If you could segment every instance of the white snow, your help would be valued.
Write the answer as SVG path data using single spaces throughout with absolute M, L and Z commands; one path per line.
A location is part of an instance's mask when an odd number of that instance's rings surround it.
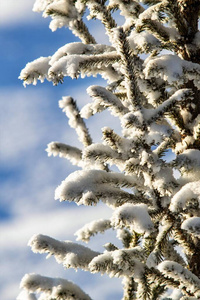
M 45 7 L 49 6 L 47 5 L 53 2 L 55 0 L 35 0 L 33 8 L 34 13 L 35 12 L 41 12 L 47 8 Z
M 65 45 L 61 47 L 52 55 L 50 63 L 52 65 L 57 61 L 64 56 L 77 54 L 78 55 L 87 55 L 98 54 L 102 54 L 106 52 L 110 52 L 115 51 L 115 48 L 112 47 L 107 45 L 97 44 L 84 44 L 80 42 L 74 42 Z
M 156 37 L 149 33 L 145 31 L 139 33 L 134 30 L 132 30 L 128 38 L 127 38 L 129 42 L 130 48 L 134 50 L 136 53 L 141 51 L 148 52 L 152 49 L 155 50 L 155 49 L 159 50 L 160 48 L 160 42 Z
M 64 0 L 55 0 L 57 1 L 49 0 L 51 1 L 43 0 L 37 0 L 34 5 L 33 7 L 33 11 L 38 12 L 42 12 L 43 10 L 43 17 L 46 17 L 45 18 L 49 16 L 49 12 L 53 12 L 55 11 L 58 13 L 54 14 L 50 14 L 53 20 L 51 21 L 49 26 L 52 31 L 54 31 L 64 26 L 68 26 L 71 20 L 80 18 L 79 14 L 73 2 L 68 1 Z
M 96 197 L 99 198 L 107 204 L 113 206 L 119 205 L 119 203 L 124 201 L 128 199 L 132 199 L 132 195 L 127 192 L 117 187 L 119 186 L 124 187 L 134 187 L 134 185 L 138 183 L 138 179 L 134 176 L 125 176 L 124 174 L 112 172 L 108 172 L 101 170 L 83 170 L 81 171 L 77 171 L 69 175 L 57 188 L 55 192 L 55 199 L 60 199 L 61 202 L 66 200 L 71 201 L 75 201 L 78 205 L 83 204 L 82 200 L 87 205 L 91 205 L 90 201 L 89 203 L 85 202 L 85 196 L 92 195 L 92 199 L 94 199 L 96 204 Z M 91 200 L 90 196 L 88 200 Z
M 177 212 L 183 210 L 187 208 L 187 202 L 197 201 L 199 204 L 200 207 L 200 181 L 195 181 L 186 184 L 172 197 L 170 206 L 170 210 L 174 212 Z
M 81 117 L 85 118 L 86 119 L 87 119 L 95 114 L 99 112 L 101 112 L 106 109 L 105 105 L 103 105 L 103 101 L 101 99 L 97 99 L 95 100 L 91 103 L 86 104 L 81 110 L 80 113 Z
M 93 236 L 99 232 L 102 233 L 106 230 L 111 228 L 110 220 L 104 219 L 100 219 L 91 222 L 83 226 L 82 228 L 75 232 L 76 237 L 77 235 L 77 240 L 81 240 L 85 242 L 87 242 L 90 240 L 91 236 Z
M 200 237 L 200 217 L 192 217 L 187 219 L 182 223 L 181 228 L 188 231 L 188 232 L 193 234 L 198 237 Z
M 68 97 L 63 97 L 62 100 L 59 101 L 59 106 L 69 119 L 69 121 L 68 122 L 71 127 L 74 128 L 77 134 L 79 139 L 84 146 L 88 146 L 89 145 L 93 142 L 92 141 L 85 123 L 81 117 L 80 114 L 79 110 L 76 104 L 76 103 L 72 97 L 66 96 Z
M 48 57 L 41 57 L 31 62 L 26 64 L 25 68 L 21 71 L 19 78 L 19 79 L 24 80 L 24 86 L 26 87 L 27 84 L 31 84 L 35 85 L 37 84 L 37 80 L 39 80 L 44 83 L 44 79 L 50 80 L 49 76 L 48 75 L 48 71 L 50 67 L 50 65 L 49 63 L 51 58 L 50 56 Z
M 63 296 L 68 298 L 66 299 L 83 300 L 91 300 L 91 298 L 85 293 L 75 284 L 72 282 L 65 279 L 57 278 L 52 278 L 35 274 L 26 274 L 22 279 L 20 286 L 22 288 L 23 288 L 31 293 L 32 292 L 42 293 L 43 299 L 51 298 L 52 299 L 58 299 Z M 21 300 L 25 299 L 30 300 L 36 299 L 33 295 L 29 294 L 27 298 L 18 297 L 17 300 Z
M 180 287 L 181 289 L 181 285 L 185 286 L 187 291 L 194 293 L 194 294 L 198 299 L 200 296 L 200 279 L 190 271 L 179 264 L 173 261 L 166 261 L 168 260 L 161 262 L 158 266 L 159 271 L 163 273 L 165 277 L 172 278 L 179 281 L 180 283 Z
M 81 158 L 82 154 L 81 150 L 75 147 L 70 146 L 62 143 L 56 142 L 52 142 L 47 145 L 47 149 L 46 150 L 48 154 L 48 156 L 52 156 L 51 155 L 55 156 L 60 155 L 58 156 L 66 158 L 70 160 L 72 164 L 80 166 L 82 165 L 81 162 Z
M 170 84 L 174 84 L 175 82 L 180 86 L 185 82 L 186 82 L 190 80 L 194 80 L 194 84 L 198 87 L 199 87 L 200 81 L 200 68 L 199 64 L 184 60 L 179 57 L 180 56 L 170 54 L 166 54 L 160 56 L 151 58 L 151 59 L 147 58 L 145 62 L 145 67 L 144 72 L 145 76 L 149 79 L 153 77 L 157 77 L 162 79 L 166 81 Z
M 119 250 L 110 251 L 106 251 L 102 254 L 96 257 L 90 262 L 89 266 L 90 272 L 95 273 L 99 272 L 102 274 L 107 273 L 110 277 L 133 276 L 136 281 L 140 281 L 140 278 L 143 276 L 144 272 L 144 264 L 140 262 L 137 258 L 142 256 L 142 252 L 140 251 L 139 247 L 134 247 L 136 248 Z
M 176 168 L 182 173 L 182 177 L 180 179 L 180 184 L 182 184 L 193 181 L 197 181 L 199 179 L 200 175 L 200 151 L 196 149 L 186 149 L 185 151 L 184 146 L 190 145 L 190 141 L 192 145 L 194 141 L 194 138 L 189 136 L 187 140 L 187 136 L 180 145 L 183 145 L 183 150 L 180 146 L 178 142 L 178 145 L 177 143 L 178 149 L 176 147 L 176 151 L 178 150 L 182 152 L 181 154 L 177 155 L 176 162 Z
M 80 268 L 88 271 L 88 265 L 91 260 L 96 256 L 101 253 L 93 251 L 87 247 L 81 245 L 70 241 L 59 241 L 48 236 L 43 235 L 39 234 L 40 235 L 34 235 L 29 241 L 28 245 L 31 246 L 32 251 L 36 253 L 48 253 L 47 258 L 53 255 L 58 263 L 62 263 L 64 267 L 69 268 L 73 268 L 75 269 Z
M 113 93 L 109 91 L 105 88 L 100 86 L 93 85 L 93 86 L 88 87 L 87 92 L 91 97 L 94 97 L 94 99 L 98 99 L 102 101 L 104 105 L 108 106 L 109 109 L 114 116 L 121 116 L 129 112 L 128 111 L 128 110 L 114 94 L 113 96 Z
M 136 232 L 141 234 L 145 234 L 146 237 L 154 231 L 154 226 L 148 213 L 147 205 L 143 204 L 136 204 L 136 205 L 128 203 L 123 205 L 116 209 L 115 210 L 112 216 L 111 220 L 111 224 L 116 228 L 122 228 L 125 226 L 127 226 L 132 230 Z

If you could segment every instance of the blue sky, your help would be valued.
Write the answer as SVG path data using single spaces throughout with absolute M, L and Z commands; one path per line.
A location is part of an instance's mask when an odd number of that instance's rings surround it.
M 32 272 L 48 276 L 64 277 L 77 283 L 96 300 L 117 299 L 121 298 L 120 286 L 118 280 L 110 279 L 106 276 L 90 275 L 85 272 L 76 272 L 72 270 L 63 270 L 62 266 L 55 263 L 53 258 L 46 260 L 45 256 L 33 254 L 27 244 L 32 235 L 36 233 L 47 234 L 55 238 L 75 241 L 74 232 L 88 222 L 96 218 L 109 217 L 111 213 L 109 209 L 102 205 L 97 208 L 76 207 L 74 204 L 54 202 L 54 190 L 67 175 L 76 169 L 68 161 L 57 158 L 48 158 L 45 149 L 47 144 L 52 141 L 58 141 L 73 145 L 79 145 L 76 135 L 68 126 L 66 117 L 58 107 L 58 101 L 62 96 L 71 95 L 77 99 L 79 107 L 88 102 L 89 98 L 85 91 L 88 85 L 102 83 L 101 78 L 78 80 L 65 79 L 64 85 L 53 86 L 48 82 L 24 88 L 18 77 L 22 68 L 29 62 L 41 56 L 51 55 L 60 47 L 69 42 L 77 41 L 67 29 L 60 29 L 53 33 L 48 29 L 49 19 L 43 19 L 41 15 L 32 12 L 33 0 L 8 0 L 0 3 L 0 64 L 1 68 L 0 77 L 0 177 L 1 181 L 0 198 L 0 239 L 1 275 L 0 288 L 1 300 L 14 300 L 19 292 L 20 281 L 24 274 Z M 102 123 L 101 115 L 87 122 L 95 141 L 99 140 L 101 136 L 101 126 L 112 126 L 113 119 L 106 114 L 103 119 L 106 123 Z M 100 235 L 92 240 L 90 245 L 93 250 L 103 251 L 102 245 L 114 240 L 113 232 L 108 232 L 104 237 Z M 99 25 L 92 26 L 92 30 L 99 42 L 103 41 L 103 36 L 99 29 Z

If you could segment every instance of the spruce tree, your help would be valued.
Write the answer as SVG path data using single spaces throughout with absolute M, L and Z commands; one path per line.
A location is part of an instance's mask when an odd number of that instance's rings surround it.
M 105 87 L 94 85 L 88 87 L 87 92 L 92 100 L 80 110 L 72 97 L 64 96 L 59 102 L 60 107 L 69 119 L 69 124 L 76 132 L 83 145 L 81 149 L 54 141 L 47 146 L 48 155 L 58 155 L 68 159 L 80 168 L 64 179 L 55 192 L 55 199 L 77 203 L 79 205 L 96 205 L 97 209 L 99 200 L 113 209 L 110 219 L 95 220 L 77 231 L 77 239 L 87 242 L 96 234 L 112 228 L 121 242 L 121 247 L 108 243 L 103 254 L 77 243 L 60 241 L 42 234 L 33 236 L 29 242 L 33 252 L 53 255 L 58 263 L 62 263 L 65 268 L 78 268 L 95 273 L 105 274 L 122 278 L 124 296 L 122 300 L 141 299 L 200 299 L 200 33 L 198 29 L 198 21 L 200 10 L 200 1 L 196 0 L 46 0 L 36 0 L 33 10 L 51 18 L 50 27 L 53 31 L 61 27 L 67 27 L 79 38 L 81 42 L 70 43 L 60 48 L 50 57 L 41 57 L 27 64 L 20 75 L 25 85 L 47 80 L 56 85 L 62 83 L 67 75 L 72 78 L 101 75 L 106 81 Z M 77 286 L 66 279 L 50 278 L 34 274 L 25 274 L 20 286 L 27 292 L 19 295 L 18 299 L 83 299 L 92 299 Z M 106 126 L 102 130 L 102 143 L 94 143 L 84 120 L 107 109 L 121 121 L 121 134 Z M 106 45 L 97 43 L 86 25 L 86 15 L 88 20 L 99 19 L 104 26 L 110 42 Z M 124 18 L 124 24 L 119 26 L 115 17 L 117 10 Z M 174 152 L 174 159 L 169 162 L 165 155 L 170 151 Z

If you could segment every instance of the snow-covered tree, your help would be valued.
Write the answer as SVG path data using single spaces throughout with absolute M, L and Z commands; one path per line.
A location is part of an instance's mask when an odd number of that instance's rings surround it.
M 105 245 L 105 252 L 99 253 L 78 243 L 68 241 L 63 242 L 41 234 L 32 237 L 29 244 L 34 252 L 52 254 L 58 263 L 62 263 L 65 268 L 78 268 L 95 273 L 99 273 L 122 278 L 124 295 L 123 300 L 138 299 L 200 299 L 200 31 L 198 31 L 198 20 L 200 12 L 200 1 L 194 0 L 36 0 L 33 10 L 51 18 L 50 29 L 54 31 L 61 27 L 68 27 L 81 41 L 66 44 L 49 57 L 41 57 L 27 64 L 19 76 L 26 84 L 36 84 L 38 79 L 42 82 L 46 79 L 56 85 L 63 82 L 66 76 L 73 78 L 101 75 L 105 81 L 105 87 L 94 85 L 88 87 L 87 92 L 93 100 L 80 110 L 72 97 L 64 96 L 58 103 L 69 119 L 69 124 L 76 132 L 83 145 L 81 149 L 58 142 L 51 142 L 47 148 L 48 155 L 59 156 L 68 159 L 80 168 L 62 181 L 55 191 L 55 199 L 62 201 L 72 201 L 80 205 L 98 205 L 99 200 L 112 208 L 113 212 L 109 219 L 94 220 L 76 232 L 77 239 L 88 242 L 92 236 L 112 228 L 121 242 L 121 248 L 109 243 Z M 73 283 L 65 279 L 44 277 L 36 274 L 28 274 L 22 279 L 21 286 L 24 290 L 17 299 L 83 299 L 92 299 Z M 93 143 L 84 120 L 107 109 L 121 121 L 121 134 L 106 126 L 102 130 L 102 143 Z M 91 19 L 97 19 L 101 21 L 109 38 L 109 44 L 98 44 L 90 32 L 86 24 Z M 116 11 L 122 15 L 124 20 L 123 26 L 118 25 Z M 166 154 L 170 151 L 174 152 L 174 159 L 170 161 L 166 159 Z

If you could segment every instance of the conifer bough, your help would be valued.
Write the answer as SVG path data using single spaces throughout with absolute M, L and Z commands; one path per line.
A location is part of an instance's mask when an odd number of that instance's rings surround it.
M 121 248 L 107 242 L 104 253 L 100 253 L 79 244 L 68 241 L 63 242 L 41 234 L 32 237 L 29 244 L 34 252 L 51 255 L 66 268 L 80 268 L 91 272 L 105 274 L 122 278 L 123 288 L 123 300 L 140 299 L 200 299 L 200 33 L 198 29 L 198 22 L 200 11 L 200 2 L 196 0 L 140 0 L 36 0 L 33 10 L 51 18 L 50 28 L 54 31 L 61 27 L 68 27 L 81 41 L 60 47 L 51 57 L 41 57 L 27 64 L 19 76 L 26 84 L 36 84 L 38 79 L 42 82 L 46 79 L 55 85 L 63 81 L 66 76 L 73 78 L 101 75 L 105 79 L 107 86 L 101 87 L 96 85 L 88 87 L 87 91 L 93 101 L 85 105 L 80 112 L 73 97 L 65 97 L 58 103 L 69 119 L 69 125 L 74 129 L 83 145 L 82 149 L 58 142 L 49 143 L 47 150 L 48 155 L 64 157 L 83 169 L 70 174 L 56 189 L 55 198 L 61 201 L 73 201 L 80 205 L 97 205 L 100 200 L 114 210 L 110 219 L 95 220 L 77 231 L 77 239 L 87 242 L 95 235 L 111 228 L 115 230 L 118 238 L 121 242 Z M 74 283 L 65 279 L 44 277 L 36 274 L 26 274 L 21 283 L 22 291 L 17 299 L 92 299 Z M 106 127 L 102 128 L 102 143 L 93 143 L 84 119 L 101 112 L 107 109 L 121 121 L 121 133 L 117 133 L 112 128 Z M 89 31 L 84 16 L 88 19 L 100 19 L 110 40 L 109 45 L 99 44 Z M 116 10 L 124 17 L 124 24 L 119 27 L 117 18 Z M 166 160 L 166 154 L 169 150 L 174 153 L 175 158 L 170 161 Z M 175 175 L 177 169 L 180 176 Z

